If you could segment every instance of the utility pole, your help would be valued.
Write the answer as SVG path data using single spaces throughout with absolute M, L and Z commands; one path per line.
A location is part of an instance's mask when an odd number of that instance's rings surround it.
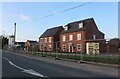
M 14 23 L 14 43 L 15 45 L 16 37 L 16 23 Z

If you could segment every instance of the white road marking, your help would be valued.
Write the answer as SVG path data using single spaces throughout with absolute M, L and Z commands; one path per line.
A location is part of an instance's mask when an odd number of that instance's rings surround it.
M 25 69 L 16 65 L 9 60 L 8 58 L 4 57 L 2 58 L 6 59 L 9 63 L 9 64 L 21 70 L 23 70 L 21 71 L 32 75 L 33 75 L 41 77 L 47 77 L 31 69 Z

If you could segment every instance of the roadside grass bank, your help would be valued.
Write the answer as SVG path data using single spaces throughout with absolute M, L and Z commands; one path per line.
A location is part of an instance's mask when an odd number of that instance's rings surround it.
M 76 60 L 80 60 L 87 61 L 98 63 L 102 63 L 111 64 L 119 64 L 119 62 L 120 58 L 117 56 L 113 56 L 99 55 L 81 55 L 83 56 L 74 54 L 73 55 L 69 54 L 64 54 L 58 53 L 60 54 L 51 53 L 47 53 L 37 52 L 33 52 L 30 54 L 34 55 L 43 56 L 44 57 L 48 56 L 56 58 L 54 57 L 56 57 L 64 59 L 69 59 L 78 61 Z

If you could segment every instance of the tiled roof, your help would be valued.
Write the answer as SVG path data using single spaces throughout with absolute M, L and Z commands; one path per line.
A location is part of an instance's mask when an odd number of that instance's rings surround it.
M 28 42 L 33 43 L 37 43 L 37 41 L 29 40 L 27 40 Z
M 88 25 L 91 21 L 94 22 L 94 19 L 93 18 L 90 18 L 86 19 L 78 21 L 72 22 L 67 24 L 66 26 L 68 26 L 68 30 L 65 31 L 64 29 L 61 33 L 66 33 L 78 31 L 83 30 L 85 30 L 85 27 L 88 26 Z M 83 28 L 79 28 L 79 23 L 83 23 Z
M 25 42 L 15 42 L 15 44 L 25 44 Z
M 63 28 L 62 26 L 58 26 L 58 27 L 51 28 L 46 30 L 40 37 L 41 38 L 49 36 L 52 36 L 56 34 L 59 30 Z

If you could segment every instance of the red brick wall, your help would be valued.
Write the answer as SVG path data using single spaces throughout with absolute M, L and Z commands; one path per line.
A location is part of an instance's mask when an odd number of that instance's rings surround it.
M 107 46 L 109 46 L 109 52 L 112 53 L 117 53 L 118 51 L 119 46 L 120 42 L 120 40 L 117 38 L 113 38 L 115 39 L 111 39 L 110 42 L 109 40 Z
M 66 46 L 66 50 L 64 51 L 68 52 L 69 50 L 69 44 L 67 43 L 73 43 L 73 45 L 75 48 L 74 47 L 73 52 L 80 52 L 78 51 L 77 50 L 77 44 L 81 44 L 82 46 L 82 51 L 85 52 L 85 40 L 84 42 L 85 38 L 85 32 L 83 31 L 80 31 L 71 33 L 60 34 L 60 42 L 61 40 L 60 45 L 61 50 L 62 48 L 62 46 L 65 45 Z M 77 40 L 77 34 L 78 34 L 81 33 L 81 40 Z M 71 41 L 69 41 L 69 35 L 73 35 L 73 40 Z M 65 34 L 66 38 L 66 41 L 64 41 L 66 42 L 62 41 L 62 38 Z
M 56 41 L 57 43 L 57 48 L 59 48 L 59 42 L 57 42 L 61 39 L 59 38 L 60 32 L 64 29 L 62 28 L 60 29 L 56 32 L 54 36 L 43 37 L 46 38 L 47 38 L 47 42 L 46 44 L 44 38 L 42 43 L 44 43 L 48 46 L 47 47 L 46 51 L 49 51 L 49 47 L 48 49 L 49 45 L 51 45 L 51 51 L 56 51 Z M 49 37 L 52 37 L 52 39 L 50 43 L 49 43 L 48 39 L 49 41 Z M 40 49 L 40 45 L 43 45 L 41 44 L 40 43 L 40 37 L 39 39 L 39 49 Z M 40 51 L 41 51 L 42 50 L 40 50 Z
M 32 48 L 29 42 L 27 41 L 26 40 L 25 45 L 27 51 L 31 51 L 32 49 Z
M 54 46 L 53 42 L 54 44 L 54 37 L 53 36 L 50 36 L 42 38 L 42 42 L 39 37 L 39 50 L 42 51 L 40 48 L 41 45 L 46 45 L 46 50 L 43 51 L 51 51 L 49 50 L 53 51 Z M 51 42 L 49 42 L 49 37 L 51 37 Z M 47 38 L 47 42 L 45 44 L 45 38 Z M 49 45 L 51 45 L 51 49 L 49 49 Z
M 92 19 L 85 29 L 86 37 L 85 36 L 86 40 L 90 40 L 92 43 L 92 39 L 94 42 L 93 37 L 94 34 L 96 37 L 96 39 L 104 39 L 104 34 L 100 32 L 98 28 L 97 27 L 97 26 L 94 21 L 94 19 L 92 22 Z M 106 41 L 104 40 L 99 40 L 95 42 L 99 42 L 100 47 L 99 45 L 100 49 L 99 51 L 102 53 L 105 53 L 106 47 Z

